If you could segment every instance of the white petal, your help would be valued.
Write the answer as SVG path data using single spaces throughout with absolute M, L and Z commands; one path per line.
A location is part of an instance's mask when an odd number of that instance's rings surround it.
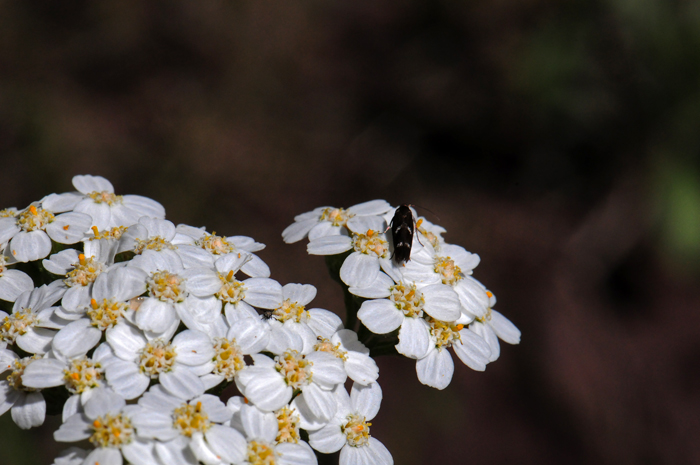
M 191 437 L 189 443 L 189 448 L 196 458 L 198 463 L 202 463 L 205 465 L 223 465 L 224 463 L 211 449 L 204 439 L 204 435 L 200 432 L 195 432 Z
M 313 218 L 293 223 L 282 231 L 282 236 L 285 243 L 293 243 L 297 242 L 307 236 L 312 227 L 316 225 L 319 221 L 315 218 Z
M 34 288 L 34 284 L 31 278 L 25 273 L 21 271 L 13 269 L 6 269 L 0 279 L 0 300 L 5 300 L 13 303 L 19 295 Z
M 268 442 L 274 441 L 278 432 L 278 423 L 275 414 L 270 412 L 263 412 L 252 406 L 248 405 L 242 405 L 239 415 L 241 423 L 248 439 L 257 440 L 262 440 Z
M 270 276 L 270 270 L 267 264 L 264 263 L 260 258 L 255 255 L 250 254 L 250 260 L 246 261 L 241 267 L 241 271 L 247 275 L 252 277 L 267 278 Z
M 46 404 L 42 394 L 39 392 L 28 392 L 26 396 L 20 397 L 11 410 L 11 415 L 14 422 L 22 429 L 29 429 L 43 424 L 45 418 L 46 408 Z
M 481 323 L 480 321 L 474 321 L 468 328 L 486 341 L 490 348 L 491 352 L 489 359 L 492 362 L 498 359 L 500 355 L 500 346 L 498 338 L 494 330 L 490 325 Z
M 367 421 L 371 421 L 378 413 L 383 396 L 382 391 L 378 383 L 376 382 L 366 386 L 354 384 L 350 393 L 352 410 L 357 412 L 364 416 Z
M 137 328 L 130 324 L 122 321 L 106 332 L 106 340 L 113 350 L 116 356 L 124 360 L 130 361 L 136 358 L 140 350 L 144 348 L 147 343 L 146 339 L 141 332 Z
M 172 465 L 196 465 L 198 462 L 196 458 L 189 448 L 185 437 L 182 436 L 166 443 L 156 442 L 155 447 L 156 452 L 161 461 L 165 464 Z
M 367 385 L 376 381 L 379 374 L 379 369 L 375 361 L 367 355 L 356 352 L 349 352 L 346 354 L 345 369 L 349 377 L 359 384 Z
M 212 345 L 207 335 L 198 331 L 186 330 L 177 335 L 173 340 L 173 344 L 176 348 L 177 352 L 177 362 L 191 366 L 200 365 L 212 359 L 214 352 Z
M 59 442 L 74 442 L 86 439 L 92 435 L 93 431 L 91 427 L 91 422 L 85 415 L 78 413 L 68 418 L 54 434 L 54 439 Z
M 69 324 L 55 334 L 52 345 L 54 351 L 66 358 L 73 358 L 77 356 L 86 354 L 91 349 L 97 345 L 102 336 L 102 331 L 92 326 L 91 321 L 84 317 Z
M 51 247 L 51 240 L 44 231 L 32 231 L 30 232 L 20 232 L 13 237 L 8 247 L 12 255 L 17 261 L 22 262 L 32 261 L 44 258 L 50 253 Z
M 337 405 L 334 397 L 332 391 L 327 391 L 320 389 L 314 382 L 304 387 L 300 396 L 303 396 L 303 399 L 313 415 L 321 420 L 329 421 L 335 414 L 337 409 Z
M 10 386 L 8 382 L 4 379 L 0 381 L 0 415 L 4 414 L 8 410 L 19 400 L 19 398 L 25 395 L 24 392 L 17 390 Z
M 139 368 L 133 363 L 121 361 L 114 361 L 105 367 L 105 375 L 110 386 L 120 395 L 128 400 L 137 398 L 147 390 L 150 381 L 149 377 L 140 372 Z
M 259 408 L 266 411 L 271 411 L 279 409 L 289 402 L 292 396 L 292 388 L 286 385 L 281 376 L 272 369 L 264 368 L 259 368 L 254 366 L 240 372 L 238 376 L 238 381 L 244 388 L 244 395 Z
M 380 299 L 376 300 L 370 300 L 363 302 L 358 313 L 358 317 L 369 330 L 376 334 L 386 334 L 398 328 L 403 322 L 405 318 L 403 312 L 397 309 L 395 305 L 390 301 L 386 299 Z
M 330 353 L 317 351 L 307 355 L 306 359 L 312 363 L 313 382 L 327 389 L 331 389 L 336 385 L 344 382 L 347 377 L 342 360 Z
M 304 442 L 302 441 L 298 443 L 282 443 L 275 446 L 276 449 L 280 455 L 279 462 L 280 465 L 317 465 L 317 459 L 312 449 Z
M 399 331 L 399 342 L 396 346 L 397 351 L 407 357 L 418 359 L 423 358 L 427 353 L 430 348 L 431 343 L 428 324 L 421 318 L 405 318 Z
M 87 464 L 112 465 L 122 465 L 123 463 L 121 452 L 117 448 L 101 447 L 91 451 L 85 459 L 84 463 Z
M 250 278 L 243 281 L 246 288 L 244 300 L 249 304 L 255 307 L 269 309 L 273 309 L 281 305 L 282 301 L 282 286 L 275 280 L 267 278 Z
M 309 241 L 315 241 L 321 238 L 326 237 L 343 235 L 347 236 L 347 232 L 346 228 L 339 226 L 334 226 L 330 221 L 324 220 L 319 222 L 314 226 L 311 229 L 308 234 Z
M 123 195 L 123 203 L 130 209 L 136 212 L 140 215 L 161 219 L 165 217 L 165 209 L 160 203 L 147 197 L 136 195 Z
M 461 340 L 454 343 L 453 346 L 455 353 L 465 365 L 477 371 L 484 371 L 488 363 L 491 352 L 489 345 L 479 335 L 466 328 L 459 332 Z
M 372 282 L 376 279 L 380 271 L 379 261 L 376 257 L 357 252 L 352 252 L 345 260 L 340 269 L 340 278 L 346 284 L 351 287 L 357 287 L 361 288 L 370 286 Z
M 158 463 L 153 446 L 152 442 L 141 439 L 136 437 L 131 443 L 121 447 L 121 450 L 124 457 L 131 465 L 151 465 Z
M 390 294 L 390 287 L 394 285 L 394 281 L 386 273 L 379 273 L 374 281 L 367 287 L 362 288 L 358 287 L 350 287 L 349 290 L 352 294 L 369 299 L 388 298 Z
M 24 386 L 36 388 L 44 388 L 63 385 L 64 372 L 65 364 L 59 360 L 53 359 L 40 359 L 31 362 L 25 369 L 21 379 Z
M 491 314 L 491 319 L 487 321 L 500 339 L 509 344 L 519 344 L 521 335 L 520 330 L 509 320 L 500 313 L 492 309 Z
M 326 236 L 311 240 L 307 246 L 307 252 L 312 255 L 333 255 L 340 254 L 351 249 L 352 247 L 352 240 L 350 237 L 339 235 L 334 235 L 332 236 Z
M 309 443 L 313 448 L 322 453 L 328 454 L 336 452 L 348 443 L 346 438 L 338 424 L 330 423 L 328 425 L 317 431 L 309 432 Z
M 92 224 L 92 217 L 86 214 L 74 212 L 69 212 L 56 216 L 54 221 L 46 226 L 46 233 L 56 242 L 63 244 L 73 244 L 84 238 L 86 233 Z
M 336 314 L 324 309 L 315 308 L 308 310 L 310 318 L 307 324 L 313 331 L 318 336 L 329 338 L 336 332 L 343 328 L 342 320 Z
M 306 306 L 310 302 L 313 300 L 317 293 L 315 286 L 301 284 L 289 283 L 282 287 L 283 299 L 289 299 L 290 302 Z
M 0 218 L 0 244 L 3 244 L 7 242 L 14 236 L 22 230 L 17 226 L 17 220 L 12 217 L 6 217 L 4 218 Z
M 445 388 L 450 384 L 454 370 L 454 365 L 451 356 L 447 350 L 442 350 L 432 349 L 425 358 L 417 361 L 416 368 L 418 378 L 421 383 L 441 390 Z
M 221 281 L 216 272 L 207 268 L 191 268 L 181 272 L 179 275 L 187 280 L 187 290 L 196 296 L 203 297 L 215 294 L 221 287 Z
M 175 370 L 165 373 L 159 374 L 159 380 L 163 387 L 174 395 L 183 399 L 188 399 L 204 393 L 204 385 L 196 374 L 190 369 L 183 366 L 179 366 Z
M 152 331 L 156 333 L 160 333 L 166 331 L 178 318 L 175 310 L 172 304 L 161 301 L 155 298 L 147 298 L 142 302 L 135 315 L 135 321 L 138 327 L 146 331 Z
M 455 291 L 449 286 L 442 284 L 433 284 L 421 288 L 420 291 L 424 296 L 425 300 L 424 311 L 434 318 L 446 322 L 452 322 L 459 318 L 461 314 L 461 306 L 459 297 Z
M 67 249 L 52 255 L 47 259 L 42 260 L 42 264 L 47 271 L 57 275 L 64 275 L 79 262 L 79 251 L 72 249 Z
M 93 419 L 108 413 L 114 415 L 118 413 L 126 404 L 125 399 L 110 389 L 103 387 L 99 388 L 93 390 L 92 395 L 89 400 L 85 403 L 85 413 L 88 418 Z
M 381 215 L 391 210 L 392 210 L 392 206 L 386 201 L 382 199 L 378 199 L 358 204 L 348 208 L 347 210 L 355 215 L 361 216 L 370 215 Z
M 103 177 L 90 175 L 77 175 L 72 178 L 72 185 L 80 192 L 85 195 L 95 192 L 103 192 L 114 193 L 114 189 L 111 183 Z

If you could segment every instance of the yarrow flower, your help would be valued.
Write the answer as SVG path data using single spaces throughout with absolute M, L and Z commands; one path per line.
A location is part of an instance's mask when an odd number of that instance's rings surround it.
M 391 465 L 394 458 L 370 432 L 382 398 L 376 356 L 395 353 L 414 359 L 419 381 L 441 390 L 452 380 L 454 367 L 449 347 L 465 365 L 480 372 L 500 355 L 499 339 L 512 344 L 520 342 L 520 330 L 495 309 L 496 297 L 471 275 L 480 257 L 443 240 L 444 228 L 418 217 L 408 263 L 394 261 L 393 237 L 386 234 L 395 210 L 384 200 L 371 200 L 348 208 L 322 207 L 298 216 L 282 235 L 287 244 L 309 237 L 308 253 L 325 256 L 332 275 L 343 287 L 347 313 L 345 323 L 334 311 L 311 307 L 318 290 L 310 284 L 282 283 L 270 278 L 270 267 L 256 254 L 266 246 L 247 236 L 226 235 L 167 220 L 162 205 L 146 197 L 116 194 L 111 182 L 100 176 L 74 176 L 75 192 L 48 195 L 24 209 L 0 209 L 0 295 L 5 310 L 0 313 L 0 414 L 10 411 L 14 422 L 23 430 L 43 424 L 47 412 L 61 412 L 61 424 L 53 438 L 60 442 L 86 441 L 83 448 L 69 447 L 54 460 L 55 465 L 251 464 L 282 465 L 317 464 L 316 453 L 340 453 L 340 464 Z M 225 405 L 217 396 L 232 384 L 244 397 L 232 396 Z M 348 377 L 355 381 L 349 394 L 344 385 Z

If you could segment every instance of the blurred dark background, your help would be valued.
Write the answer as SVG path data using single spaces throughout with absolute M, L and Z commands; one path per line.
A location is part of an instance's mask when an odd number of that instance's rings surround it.
M 341 291 L 327 274 L 321 257 L 306 256 L 305 244 L 284 245 L 279 234 L 298 214 L 322 205 L 346 206 L 376 198 L 426 207 L 422 214 L 448 228 L 446 239 L 482 256 L 475 275 L 499 296 L 497 308 L 523 330 L 521 345 L 503 347 L 501 358 L 479 374 L 457 362 L 453 383 L 442 392 L 420 385 L 412 361 L 396 358 L 378 359 L 385 400 L 371 432 L 390 449 L 397 464 L 700 464 L 700 139 L 700 3 L 683 0 L 496 0 L 484 2 L 407 0 L 272 2 L 107 1 L 0 1 L 0 156 L 3 184 L 0 207 L 23 207 L 49 193 L 69 191 L 73 174 L 99 174 L 111 180 L 118 193 L 147 195 L 162 203 L 171 222 L 202 226 L 224 235 L 246 234 L 268 245 L 260 254 L 280 282 L 312 283 L 320 289 L 314 304 L 343 314 Z M 7 414 L 0 418 L 1 464 L 48 464 L 66 445 L 52 442 L 58 418 L 31 432 L 19 432 Z

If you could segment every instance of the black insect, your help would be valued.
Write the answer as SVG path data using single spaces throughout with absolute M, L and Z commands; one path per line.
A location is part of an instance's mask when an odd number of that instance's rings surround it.
M 412 244 L 416 223 L 409 205 L 403 204 L 397 208 L 391 221 L 390 226 L 392 233 L 392 238 L 394 246 L 394 253 L 393 257 L 397 264 L 401 264 L 410 260 Z

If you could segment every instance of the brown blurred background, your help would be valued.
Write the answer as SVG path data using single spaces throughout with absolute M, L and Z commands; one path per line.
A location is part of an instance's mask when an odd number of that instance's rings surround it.
M 521 345 L 503 347 L 501 358 L 479 374 L 457 362 L 453 383 L 443 392 L 419 384 L 412 361 L 396 358 L 378 359 L 385 400 L 371 432 L 390 449 L 397 464 L 700 464 L 700 130 L 700 3 L 682 0 L 501 0 L 474 2 L 449 0 L 260 2 L 112 1 L 0 1 L 0 156 L 3 184 L 0 207 L 23 207 L 49 193 L 70 190 L 73 174 L 99 174 L 111 180 L 118 192 L 146 195 L 162 203 L 171 222 L 202 226 L 224 235 L 249 235 L 268 245 L 260 255 L 280 282 L 312 283 L 320 289 L 314 304 L 343 314 L 341 291 L 326 273 L 322 257 L 307 256 L 304 244 L 284 245 L 279 234 L 298 214 L 322 205 L 346 206 L 376 198 L 426 207 L 422 214 L 448 228 L 446 239 L 482 256 L 475 275 L 499 296 L 498 309 L 523 331 Z M 0 420 L 0 464 L 48 464 L 65 445 L 52 442 L 58 419 L 50 418 L 42 428 L 21 433 L 6 414 Z

